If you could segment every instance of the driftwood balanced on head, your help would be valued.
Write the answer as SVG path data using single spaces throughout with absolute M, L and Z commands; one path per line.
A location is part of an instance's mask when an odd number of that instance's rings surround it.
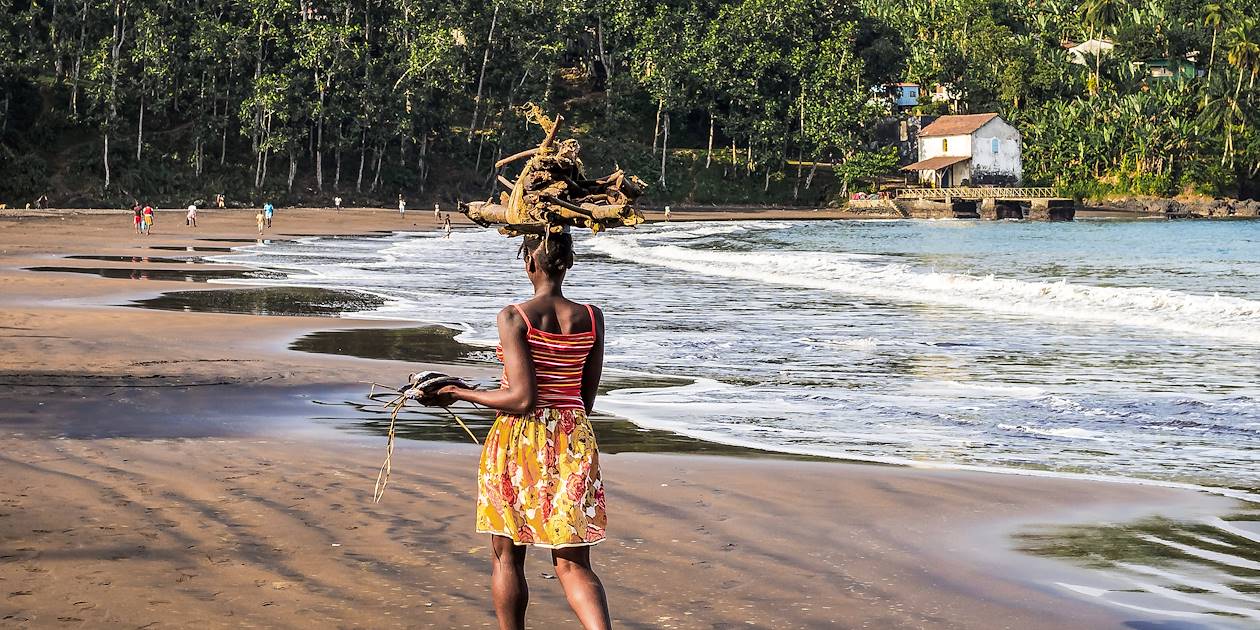
M 500 226 L 500 232 L 509 236 L 555 233 L 570 227 L 587 228 L 599 233 L 610 228 L 636 225 L 644 221 L 643 214 L 631 205 L 647 187 L 643 181 L 620 170 L 599 179 L 586 179 L 579 156 L 580 146 L 575 139 L 556 141 L 556 135 L 563 119 L 549 120 L 536 105 L 531 105 L 526 115 L 541 127 L 547 135 L 539 146 L 499 160 L 496 168 L 524 159 L 528 159 L 515 181 L 500 176 L 499 181 L 511 191 L 501 193 L 497 201 L 461 203 L 460 210 L 474 222 L 485 227 Z

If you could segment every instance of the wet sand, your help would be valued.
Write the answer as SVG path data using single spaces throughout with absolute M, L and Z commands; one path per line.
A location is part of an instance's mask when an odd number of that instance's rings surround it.
M 24 270 L 36 266 L 184 269 L 188 263 L 133 263 L 127 256 L 171 256 L 172 249 L 254 242 L 253 212 L 204 212 L 198 230 L 183 227 L 182 214 L 161 213 L 153 237 L 135 236 L 127 213 L 21 218 L 0 215 L 0 479 L 0 626 L 31 627 L 484 627 L 492 624 L 485 539 L 471 532 L 477 448 L 457 442 L 403 441 L 395 455 L 394 478 L 381 504 L 369 502 L 384 443 L 359 409 L 324 404 L 365 390 L 360 381 L 393 382 L 418 368 L 435 367 L 489 381 L 494 366 L 446 348 L 429 331 L 365 341 L 344 331 L 415 327 L 411 324 L 257 313 L 244 307 L 209 313 L 137 308 L 135 303 L 190 288 L 187 282 Z M 1012 534 L 1029 525 L 1123 521 L 1155 513 L 1191 518 L 1224 510 L 1229 502 L 1189 491 L 1068 480 L 693 453 L 688 444 L 644 436 L 644 442 L 677 454 L 631 453 L 635 429 L 609 424 L 604 474 L 609 486 L 610 540 L 594 552 L 620 626 L 636 628 L 810 627 L 1103 628 L 1146 622 L 1143 614 L 1092 605 L 1054 585 L 1081 575 L 1071 564 L 1017 553 Z M 391 211 L 280 210 L 271 238 L 436 227 L 431 214 L 401 218 Z M 570 616 L 545 554 L 534 554 L 529 566 L 532 627 L 572 627 Z M 413 355 L 393 350 L 411 344 L 434 344 L 434 353 Z M 431 418 L 414 426 L 418 438 L 442 420 Z M 124 261 L 66 259 L 70 256 L 124 256 Z M 198 290 L 235 291 L 232 286 L 199 284 Z M 704 218 L 765 216 L 703 213 Z M 330 349 L 360 343 L 354 352 Z

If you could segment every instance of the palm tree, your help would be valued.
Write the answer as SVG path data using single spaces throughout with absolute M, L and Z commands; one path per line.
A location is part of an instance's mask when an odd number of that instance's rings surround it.
M 1116 25 L 1120 20 L 1121 15 L 1125 7 L 1123 0 L 1086 0 L 1080 7 L 1084 23 L 1096 37 L 1102 38 L 1106 30 Z
M 1092 34 L 1099 39 L 1103 39 L 1104 32 L 1119 23 L 1124 6 L 1123 0 L 1086 0 L 1080 7 L 1083 21 Z M 1095 78 L 1094 93 L 1099 92 L 1101 85 L 1101 58 L 1104 51 L 1100 49 L 1095 52 Z
M 1210 79 L 1214 62 L 1218 34 L 1225 21 L 1227 10 L 1223 4 L 1219 2 L 1212 2 L 1205 5 L 1203 9 L 1203 21 L 1204 25 L 1212 29 L 1212 38 L 1209 61 L 1206 78 Z
M 1228 62 L 1238 70 L 1238 77 L 1233 100 L 1237 101 L 1241 88 L 1242 79 L 1244 74 L 1250 74 L 1250 87 L 1254 87 L 1255 76 L 1260 70 L 1260 43 L 1256 42 L 1255 19 L 1248 19 L 1229 28 L 1226 32 L 1230 42 L 1227 56 Z
M 1221 162 L 1222 166 L 1232 163 L 1234 151 L 1233 132 L 1245 122 L 1244 114 L 1235 95 L 1231 95 L 1226 84 L 1218 81 L 1209 82 L 1207 93 L 1201 112 L 1202 123 L 1209 128 L 1218 128 L 1222 130 L 1224 135 L 1224 145 Z

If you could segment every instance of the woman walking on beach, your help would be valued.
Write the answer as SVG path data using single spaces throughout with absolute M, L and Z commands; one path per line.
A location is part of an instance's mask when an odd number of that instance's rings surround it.
M 604 540 L 607 519 L 595 437 L 589 418 L 602 372 L 604 347 L 603 313 L 597 308 L 567 300 L 562 293 L 563 278 L 574 262 L 573 243 L 568 232 L 547 239 L 527 235 L 521 249 L 525 271 L 536 292 L 531 300 L 506 307 L 497 315 L 500 340 L 499 356 L 505 367 L 499 390 L 481 391 L 449 386 L 440 391 L 449 401 L 462 400 L 497 409 L 499 414 L 485 441 L 478 474 L 477 532 L 491 534 L 493 600 L 501 629 L 523 629 L 529 594 L 523 567 L 529 544 L 551 550 L 553 565 L 570 605 L 586 629 L 602 629 L 611 627 L 605 590 L 591 566 L 590 547 Z

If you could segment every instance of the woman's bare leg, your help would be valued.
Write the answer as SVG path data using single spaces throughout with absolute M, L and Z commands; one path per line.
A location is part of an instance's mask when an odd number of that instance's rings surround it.
M 601 582 L 591 567 L 589 546 L 553 549 L 553 565 L 571 607 L 586 630 L 604 630 L 612 628 L 606 594 Z
M 526 609 L 528 604 L 529 594 L 524 569 L 527 547 L 515 545 L 511 539 L 503 536 L 492 535 L 491 546 L 493 554 L 492 593 L 495 609 L 501 630 L 524 630 Z

